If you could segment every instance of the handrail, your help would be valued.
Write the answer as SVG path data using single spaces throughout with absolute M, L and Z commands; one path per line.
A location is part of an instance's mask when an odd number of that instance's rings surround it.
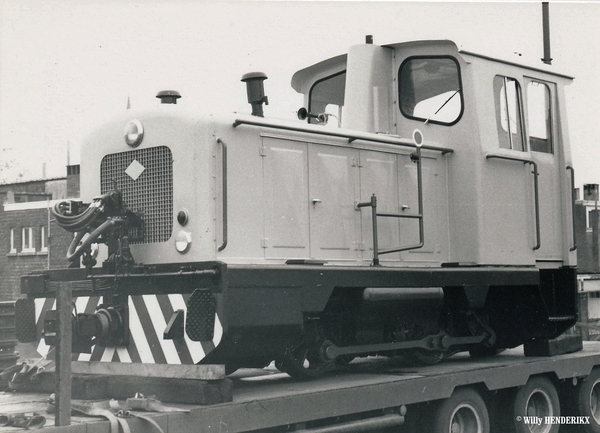
M 575 251 L 577 248 L 576 236 L 575 213 L 575 203 L 576 199 L 575 194 L 575 172 L 573 166 L 566 166 L 566 170 L 571 171 L 571 203 L 572 207 L 573 237 L 573 246 L 568 251 Z
M 500 159 L 525 163 L 533 166 L 534 184 L 534 203 L 535 213 L 536 235 L 536 243 L 532 250 L 538 250 L 541 246 L 540 222 L 539 201 L 538 174 L 537 164 L 532 160 L 524 158 L 520 158 L 516 157 L 492 154 L 486 155 L 486 159 Z
M 372 221 L 373 243 L 374 256 L 373 259 L 373 266 L 379 266 L 379 254 L 378 245 L 377 222 L 377 210 L 376 212 L 377 204 L 377 199 L 375 194 L 372 194 L 370 202 L 360 202 L 356 204 L 356 208 L 368 207 L 372 207 Z
M 223 189 L 222 196 L 222 223 L 223 237 L 222 244 L 216 249 L 220 252 L 226 248 L 228 240 L 228 229 L 227 206 L 227 147 L 225 143 L 218 137 L 216 142 L 222 146 L 222 185 Z
M 538 250 L 541 246 L 540 222 L 539 199 L 539 195 L 538 174 L 538 170 L 537 165 L 533 160 L 528 163 L 533 166 L 534 184 L 535 218 L 536 216 L 536 232 L 537 244 L 533 248 L 533 250 Z
M 244 125 L 258 126 L 284 130 L 309 133 L 327 136 L 345 138 L 350 143 L 356 140 L 360 140 L 409 147 L 415 149 L 418 147 L 412 140 L 400 138 L 392 137 L 388 135 L 377 134 L 365 132 L 343 132 L 335 130 L 325 129 L 317 129 L 307 126 L 293 125 L 289 125 L 281 123 L 276 123 L 263 119 L 238 119 L 233 122 L 233 127 Z M 426 150 L 438 151 L 444 154 L 453 152 L 455 150 L 439 146 L 423 145 L 421 147 Z
M 418 145 L 416 153 L 411 155 L 412 160 L 417 163 L 417 182 L 418 204 L 418 214 L 405 215 L 401 214 L 383 213 L 377 213 L 377 198 L 373 193 L 369 202 L 356 203 L 356 208 L 368 207 L 372 207 L 373 243 L 373 266 L 379 266 L 379 255 L 392 253 L 416 249 L 423 247 L 424 241 L 423 199 L 421 157 L 421 149 Z M 419 243 L 403 247 L 380 251 L 378 247 L 377 217 L 411 218 L 419 220 Z

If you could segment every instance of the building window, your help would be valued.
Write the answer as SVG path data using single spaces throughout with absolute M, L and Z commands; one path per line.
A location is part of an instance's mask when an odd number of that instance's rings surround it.
M 532 81 L 527 85 L 528 126 L 530 149 L 533 151 L 547 153 L 553 153 L 551 134 L 551 114 L 550 91 L 549 87 L 541 82 Z
M 499 147 L 512 150 L 525 151 L 523 136 L 523 132 L 521 92 L 519 84 L 516 79 L 497 75 L 494 79 L 494 91 L 496 106 L 497 127 L 499 140 Z
M 10 229 L 10 248 L 9 253 L 14 254 L 17 252 L 16 245 L 16 231 L 13 227 L 13 229 Z
M 33 227 L 26 227 L 22 229 L 22 252 L 26 253 L 27 252 L 35 252 L 35 249 L 33 237 Z
M 43 252 L 47 252 L 48 250 L 47 240 L 48 240 L 47 230 L 47 226 L 41 226 L 40 231 L 40 251 Z
M 419 57 L 417 58 L 410 58 L 401 65 L 399 73 L 399 103 L 402 114 L 406 117 L 427 122 L 449 125 L 456 123 L 461 117 L 463 110 L 460 71 L 456 60 L 449 57 Z

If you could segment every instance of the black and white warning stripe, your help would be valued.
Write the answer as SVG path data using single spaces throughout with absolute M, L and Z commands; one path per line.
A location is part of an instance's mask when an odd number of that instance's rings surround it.
M 109 347 L 93 346 L 91 354 L 80 353 L 75 360 L 84 361 L 119 362 L 129 363 L 196 364 L 201 360 L 218 345 L 222 337 L 223 330 L 217 314 L 215 318 L 214 336 L 212 341 L 200 342 L 190 340 L 184 331 L 184 340 L 165 340 L 162 335 L 174 311 L 180 309 L 186 311 L 186 302 L 189 295 L 175 294 L 163 295 L 138 295 L 129 297 L 129 327 L 130 335 L 128 347 Z M 52 298 L 41 298 L 35 300 L 37 329 L 40 336 L 43 328 L 43 318 L 46 311 L 56 308 L 56 300 Z M 102 303 L 102 297 L 98 296 L 80 297 L 75 299 L 76 312 L 94 313 L 98 305 Z M 49 352 L 50 348 L 42 337 L 36 349 L 43 357 Z

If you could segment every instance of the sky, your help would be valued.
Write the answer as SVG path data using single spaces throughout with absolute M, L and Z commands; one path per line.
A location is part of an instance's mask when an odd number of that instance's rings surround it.
M 159 90 L 174 89 L 183 95 L 178 104 L 215 113 L 250 112 L 241 78 L 246 72 L 263 71 L 269 78 L 264 82 L 270 105 L 265 108 L 265 116 L 293 119 L 303 100 L 289 85 L 294 71 L 347 51 L 350 46 L 364 43 L 366 34 L 373 35 L 375 45 L 421 39 L 451 39 L 462 49 L 538 66 L 543 55 L 541 2 L 477 2 L 269 1 L 225 2 L 221 1 L 161 0 L 0 0 L 0 183 L 66 176 L 65 165 L 78 163 L 81 139 L 93 126 L 128 107 L 145 108 L 160 104 L 155 95 Z M 600 182 L 600 123 L 596 115 L 600 99 L 600 29 L 600 2 L 550 2 L 550 23 L 553 70 L 577 78 L 567 90 L 570 135 L 577 185 Z

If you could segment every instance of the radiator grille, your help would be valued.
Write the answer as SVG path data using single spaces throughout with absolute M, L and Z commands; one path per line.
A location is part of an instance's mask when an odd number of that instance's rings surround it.
M 133 211 L 142 213 L 144 222 L 143 233 L 130 233 L 132 243 L 151 243 L 168 241 L 171 236 L 173 221 L 173 185 L 172 154 L 169 148 L 162 146 L 106 155 L 101 162 L 101 194 L 114 190 L 114 180 L 122 193 L 125 206 Z

